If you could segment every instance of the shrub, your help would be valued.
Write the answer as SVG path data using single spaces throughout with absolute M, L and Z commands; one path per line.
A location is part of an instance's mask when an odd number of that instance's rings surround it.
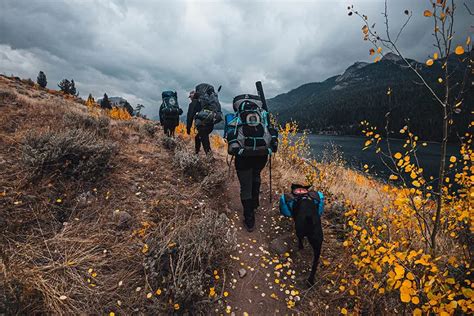
M 16 100 L 16 96 L 13 92 L 6 90 L 0 90 L 0 105 L 15 101 Z
M 209 173 L 203 180 L 201 183 L 201 187 L 205 192 L 210 193 L 216 192 L 224 186 L 225 181 L 227 178 L 226 170 L 220 169 L 218 169 L 213 172 Z
M 74 112 L 68 112 L 63 115 L 63 120 L 66 126 L 70 128 L 70 127 L 86 129 L 96 132 L 99 135 L 104 137 L 108 135 L 109 133 L 110 119 L 104 116 L 98 116 L 97 118 L 92 116 L 78 113 Z
M 185 218 L 181 215 L 177 215 L 171 222 L 185 224 L 173 230 L 168 223 L 164 223 L 156 229 L 155 236 L 148 240 L 147 244 L 149 248 L 148 255 L 145 260 L 145 266 L 153 291 L 159 288 L 164 289 L 173 296 L 168 298 L 185 309 L 200 309 L 204 307 L 196 305 L 204 298 L 209 298 L 209 287 L 216 287 L 220 284 L 213 275 L 218 273 L 215 269 L 222 268 L 230 254 L 235 249 L 236 241 L 234 231 L 231 227 L 231 223 L 227 216 L 211 210 L 204 210 L 203 214 L 197 218 Z
M 169 150 L 174 150 L 177 146 L 177 142 L 175 138 L 165 136 L 162 140 L 162 143 L 165 148 Z
M 109 161 L 111 157 L 116 151 L 116 146 L 109 142 L 100 139 L 92 132 L 79 129 L 74 129 L 63 132 L 48 132 L 39 135 L 31 133 L 26 136 L 23 145 L 23 162 L 31 171 L 34 177 L 52 173 L 59 172 L 68 177 L 92 181 L 103 175 L 109 167 Z
M 146 135 L 152 137 L 154 136 L 156 131 L 156 127 L 154 123 L 153 123 L 148 122 L 142 125 L 141 126 L 141 132 Z
M 186 147 L 182 145 L 183 146 L 179 146 L 175 149 L 174 162 L 175 166 L 181 170 L 186 176 L 189 176 L 196 180 L 204 179 L 209 173 L 210 167 L 209 163 L 192 152 L 188 151 Z

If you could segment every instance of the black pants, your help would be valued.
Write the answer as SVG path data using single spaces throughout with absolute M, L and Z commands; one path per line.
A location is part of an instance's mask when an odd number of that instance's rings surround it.
M 176 126 L 164 125 L 163 127 L 165 135 L 169 137 L 174 137 L 175 133 Z
M 240 196 L 244 213 L 244 219 L 248 227 L 253 227 L 255 222 L 255 210 L 259 205 L 259 198 L 261 182 L 261 173 L 267 162 L 269 156 L 244 157 L 236 156 L 235 165 L 240 185 Z
M 214 126 L 199 126 L 201 127 L 197 127 L 197 134 L 195 137 L 195 151 L 197 155 L 200 151 L 201 145 L 201 143 L 205 153 L 209 153 L 211 150 L 209 135 L 212 133 Z

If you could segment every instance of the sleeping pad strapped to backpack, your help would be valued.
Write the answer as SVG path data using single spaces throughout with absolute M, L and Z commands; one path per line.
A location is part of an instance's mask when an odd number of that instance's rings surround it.
M 196 86 L 195 91 L 198 95 L 198 100 L 201 105 L 202 110 L 195 115 L 195 126 L 202 126 L 213 125 L 222 121 L 222 112 L 220 103 L 218 99 L 218 96 L 214 89 L 213 85 L 202 83 Z
M 314 204 L 314 208 L 313 212 L 321 216 L 324 210 L 324 196 L 322 192 L 309 190 L 304 188 L 299 188 L 294 190 L 291 194 L 282 194 L 280 197 L 279 206 L 280 212 L 283 216 L 287 217 L 291 217 L 294 215 L 295 209 L 298 205 L 301 199 L 308 199 L 312 200 Z
M 162 92 L 162 98 L 163 102 L 160 108 L 160 115 L 163 115 L 162 119 L 165 120 L 174 120 L 179 119 L 179 115 L 183 114 L 182 113 L 182 109 L 180 109 L 178 104 L 177 101 L 177 93 L 173 91 L 166 91 Z
M 268 112 L 263 109 L 261 98 L 255 95 L 245 94 L 236 96 L 233 101 L 234 114 L 227 114 L 225 120 L 224 136 L 228 143 L 228 153 L 231 155 L 254 156 L 262 156 L 271 154 L 277 151 L 278 139 L 278 131 L 270 125 Z

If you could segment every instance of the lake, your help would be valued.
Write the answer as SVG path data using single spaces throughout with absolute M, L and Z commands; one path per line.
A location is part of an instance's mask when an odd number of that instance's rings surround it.
M 358 136 L 338 136 L 316 135 L 308 135 L 308 140 L 313 154 L 316 159 L 321 160 L 324 150 L 333 145 L 339 148 L 348 166 L 357 169 L 363 169 L 363 165 L 367 164 L 372 172 L 382 176 L 388 174 L 388 170 L 383 164 L 373 148 L 362 150 L 364 146 L 365 138 Z M 417 153 L 420 164 L 424 169 L 425 176 L 432 176 L 436 177 L 439 167 L 440 148 L 441 144 L 436 142 L 427 142 L 427 146 L 421 146 L 421 141 Z M 393 153 L 400 152 L 404 152 L 403 144 L 405 140 L 394 139 L 390 139 L 390 145 Z M 447 157 L 459 153 L 459 146 L 455 144 L 448 144 Z M 386 148 L 386 142 L 382 142 L 382 148 Z
M 383 164 L 373 148 L 370 148 L 364 151 L 362 149 L 366 138 L 359 136 L 337 136 L 319 135 L 309 134 L 308 139 L 312 153 L 315 159 L 319 161 L 322 159 L 324 151 L 334 146 L 341 152 L 343 157 L 346 162 L 347 166 L 352 168 L 362 170 L 364 163 L 368 165 L 371 173 L 376 174 L 384 179 L 389 172 Z M 439 167 L 439 159 L 440 143 L 436 142 L 427 142 L 427 146 L 421 146 L 421 141 L 417 153 L 420 164 L 424 169 L 424 173 L 426 177 L 433 176 L 436 178 Z M 391 139 L 390 144 L 393 153 L 399 152 L 403 152 L 403 147 L 404 141 L 397 139 Z M 459 153 L 459 145 L 453 144 L 448 144 L 447 156 L 455 155 Z M 222 136 L 224 130 L 216 130 L 215 132 Z M 386 142 L 382 143 L 383 148 L 386 148 Z

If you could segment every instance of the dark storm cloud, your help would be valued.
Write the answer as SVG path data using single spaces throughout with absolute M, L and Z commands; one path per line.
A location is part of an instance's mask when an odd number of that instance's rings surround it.
M 383 0 L 322 1 L 196 1 L 54 0 L 35 1 L 27 0 L 3 0 L 0 4 L 0 72 L 34 78 L 39 70 L 46 71 L 51 88 L 62 78 L 74 78 L 82 95 L 92 94 L 98 98 L 104 93 L 123 96 L 134 104 L 143 103 L 149 106 L 146 113 L 154 115 L 163 89 L 177 89 L 183 104 L 188 91 L 201 81 L 224 85 L 220 99 L 229 104 L 233 95 L 254 90 L 254 81 L 263 80 L 268 96 L 273 96 L 308 82 L 319 81 L 340 73 L 355 61 L 362 60 L 368 61 L 368 44 L 362 40 L 361 21 L 354 17 L 348 17 L 346 7 L 351 3 L 377 23 L 378 28 L 383 31 Z M 429 7 L 429 0 L 390 0 L 389 5 L 392 29 L 396 30 L 404 20 L 403 12 L 406 8 L 413 11 L 414 17 L 400 40 L 400 46 L 408 57 L 424 60 L 432 51 L 431 20 L 422 17 L 422 11 Z M 461 42 L 467 33 L 471 19 L 461 6 L 456 23 Z

